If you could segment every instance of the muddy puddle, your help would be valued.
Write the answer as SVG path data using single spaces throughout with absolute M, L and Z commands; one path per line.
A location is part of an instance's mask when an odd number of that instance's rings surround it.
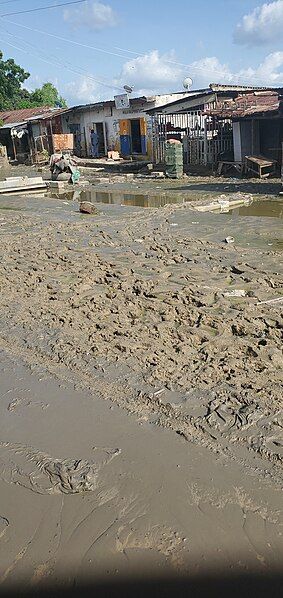
M 184 203 L 186 199 L 185 195 L 179 194 L 164 194 L 166 193 L 155 195 L 137 193 L 103 192 L 92 190 L 83 190 L 80 195 L 80 201 L 92 201 L 93 203 L 116 204 L 116 205 L 133 206 L 147 208 L 155 208 L 162 207 L 168 204 L 173 204 Z
M 151 218 L 153 213 L 161 215 L 163 210 L 167 210 L 170 218 L 170 225 L 176 234 L 189 234 L 196 238 L 201 237 L 217 243 L 222 243 L 225 238 L 232 235 L 239 246 L 264 248 L 270 250 L 283 251 L 282 221 L 283 213 L 283 202 L 280 196 L 265 197 L 255 196 L 250 205 L 235 208 L 228 211 L 220 211 L 200 213 L 195 211 L 190 201 L 196 206 L 198 199 L 203 203 L 209 203 L 211 199 L 220 196 L 214 193 L 206 197 L 196 192 L 192 194 L 176 192 L 154 194 L 150 192 L 146 193 L 104 190 L 75 188 L 62 192 L 35 193 L 27 195 L 4 195 L 0 197 L 0 222 L 1 230 L 9 228 L 9 221 L 6 216 L 10 213 L 33 213 L 40 217 L 59 222 L 82 221 L 86 222 L 90 218 L 79 213 L 79 201 L 91 201 L 97 206 L 98 214 L 92 217 L 97 222 L 100 216 L 107 215 L 108 226 L 118 218 L 137 218 L 139 213 L 144 213 L 144 218 Z
M 146 577 L 184 574 L 202 575 L 211 569 L 222 569 L 260 573 L 279 570 L 283 555 L 281 497 L 267 480 L 260 483 L 239 465 L 184 440 L 181 436 L 149 424 L 142 418 L 129 417 L 121 410 L 87 391 L 74 390 L 69 382 L 59 383 L 44 371 L 29 371 L 24 365 L 1 352 L 0 453 L 0 479 L 1 501 L 0 528 L 0 591 L 21 584 L 21 589 L 35 588 L 38 592 L 49 582 L 72 587 L 89 579 L 104 578 L 117 580 L 142 575 Z M 76 487 L 81 480 L 82 462 L 84 468 L 95 462 L 95 484 L 87 489 Z M 62 481 L 62 469 L 55 469 L 54 464 L 72 464 L 76 462 L 76 472 Z M 112 459 L 104 451 L 109 447 L 120 447 Z
M 134 193 L 99 191 L 90 188 L 90 189 L 81 190 L 77 189 L 62 193 L 50 192 L 44 195 L 52 198 L 79 201 L 88 201 L 94 203 L 98 203 L 114 205 L 139 207 L 146 208 L 157 208 L 172 204 L 182 204 L 197 199 L 197 193 L 193 196 L 183 193 L 165 193 L 155 194 L 134 192 Z M 283 218 L 283 198 L 265 199 L 256 199 L 251 201 L 250 205 L 230 209 L 236 216 L 254 216 L 263 218 L 268 217 L 279 218 Z M 229 193 L 226 197 L 229 198 Z M 213 197 L 214 193 L 210 195 Z
M 233 212 L 234 215 L 239 216 L 266 218 L 278 218 L 283 219 L 283 198 L 280 198 L 272 200 L 256 200 L 248 206 L 244 206 L 234 209 Z
M 281 197 L 264 198 L 256 197 L 251 199 L 251 204 L 240 207 L 232 208 L 230 210 L 201 213 L 197 213 L 195 218 L 191 209 L 186 209 L 186 205 L 191 202 L 195 203 L 198 200 L 209 203 L 211 198 L 220 197 L 214 192 L 206 199 L 196 194 L 175 192 L 154 194 L 150 193 L 140 193 L 136 191 L 132 193 L 121 191 L 99 191 L 91 188 L 83 190 L 77 189 L 62 193 L 48 193 L 49 198 L 64 200 L 65 205 L 69 201 L 76 202 L 89 201 L 100 206 L 102 210 L 107 207 L 114 211 L 112 215 L 118 215 L 121 208 L 130 210 L 142 208 L 159 209 L 172 206 L 173 212 L 175 205 L 177 210 L 170 226 L 178 226 L 184 230 L 192 229 L 193 236 L 200 235 L 219 242 L 222 238 L 220 233 L 223 229 L 223 238 L 233 234 L 240 245 L 244 246 L 272 248 L 277 251 L 283 251 L 282 225 L 280 221 L 283 217 L 283 201 Z M 178 208 L 181 208 L 181 222 L 179 218 Z

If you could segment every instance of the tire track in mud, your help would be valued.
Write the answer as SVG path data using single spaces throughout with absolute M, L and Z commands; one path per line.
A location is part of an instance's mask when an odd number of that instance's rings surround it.
M 113 403 L 131 415 L 149 421 L 153 424 L 172 431 L 177 434 L 187 442 L 191 442 L 209 450 L 218 455 L 233 461 L 242 466 L 248 474 L 270 481 L 281 488 L 282 484 L 282 472 L 275 459 L 272 470 L 264 470 L 264 464 L 254 464 L 242 456 L 242 452 L 238 455 L 236 448 L 230 446 L 205 429 L 198 419 L 187 416 L 177 412 L 172 405 L 162 403 L 158 397 L 144 393 L 134 394 L 132 389 L 124 384 L 109 383 L 105 380 L 94 378 L 90 387 L 90 376 L 77 370 L 73 372 L 59 366 L 45 357 L 36 352 L 36 361 L 37 367 L 41 366 L 56 378 L 67 383 L 73 383 L 75 387 L 87 390 L 94 396 Z M 20 345 L 17 352 L 16 342 L 12 346 L 0 336 L 1 348 L 15 359 L 16 355 L 33 369 L 35 362 L 35 356 L 30 349 L 26 349 L 24 357 Z M 266 456 L 262 451 L 262 456 Z
M 13 443 L 0 440 L 0 478 L 9 483 L 13 483 L 27 488 L 39 494 L 73 494 L 89 492 L 93 492 L 97 487 L 99 473 L 113 458 L 121 452 L 119 449 L 100 449 L 93 447 L 94 450 L 100 451 L 101 454 L 92 463 L 82 459 L 66 459 L 62 460 L 54 458 L 47 454 L 32 447 L 19 443 Z M 35 465 L 35 469 L 32 469 L 32 465 Z

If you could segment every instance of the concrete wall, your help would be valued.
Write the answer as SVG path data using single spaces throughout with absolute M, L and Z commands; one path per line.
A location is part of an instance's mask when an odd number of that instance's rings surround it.
M 149 117 L 143 112 L 142 108 L 138 109 L 118 110 L 116 108 L 107 107 L 99 109 L 92 109 L 72 112 L 64 115 L 63 119 L 64 123 L 63 128 L 64 132 L 70 132 L 70 126 L 75 124 L 80 126 L 81 144 L 81 156 L 91 156 L 91 150 L 90 133 L 92 128 L 95 128 L 95 123 L 104 123 L 104 132 L 106 151 L 116 150 L 120 152 L 120 130 L 119 121 L 123 119 L 132 119 L 145 118 L 150 121 Z M 152 146 L 150 138 L 151 127 L 149 122 L 148 129 L 148 138 L 147 143 L 148 147 L 147 154 Z

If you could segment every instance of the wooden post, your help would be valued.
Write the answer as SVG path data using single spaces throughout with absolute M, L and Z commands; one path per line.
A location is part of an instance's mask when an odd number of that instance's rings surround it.
M 205 116 L 204 121 L 204 165 L 207 166 L 208 162 L 208 147 L 207 128 L 207 116 Z
M 15 144 L 14 135 L 12 135 L 12 129 L 11 132 L 11 136 L 13 148 L 14 156 L 14 160 L 18 159 L 15 157 L 17 156 L 16 152 L 16 148 Z
M 55 153 L 54 147 L 53 134 L 52 122 L 52 118 L 50 119 L 50 123 L 51 139 L 51 145 L 52 145 L 51 149 L 51 153 Z
M 251 130 L 252 144 L 251 142 L 252 148 L 252 152 L 251 152 L 253 156 L 255 154 L 254 147 L 254 120 L 252 117 L 251 126 Z

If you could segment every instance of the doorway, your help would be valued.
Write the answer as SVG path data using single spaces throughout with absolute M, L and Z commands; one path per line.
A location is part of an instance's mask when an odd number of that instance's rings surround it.
M 131 133 L 131 137 L 132 153 L 135 154 L 141 154 L 142 152 L 141 128 L 140 123 L 140 119 L 132 119 L 134 120 L 130 120 Z
M 98 155 L 101 156 L 105 156 L 106 152 L 105 147 L 104 125 L 104 122 L 94 123 L 94 131 L 96 128 L 96 132 L 98 136 Z

